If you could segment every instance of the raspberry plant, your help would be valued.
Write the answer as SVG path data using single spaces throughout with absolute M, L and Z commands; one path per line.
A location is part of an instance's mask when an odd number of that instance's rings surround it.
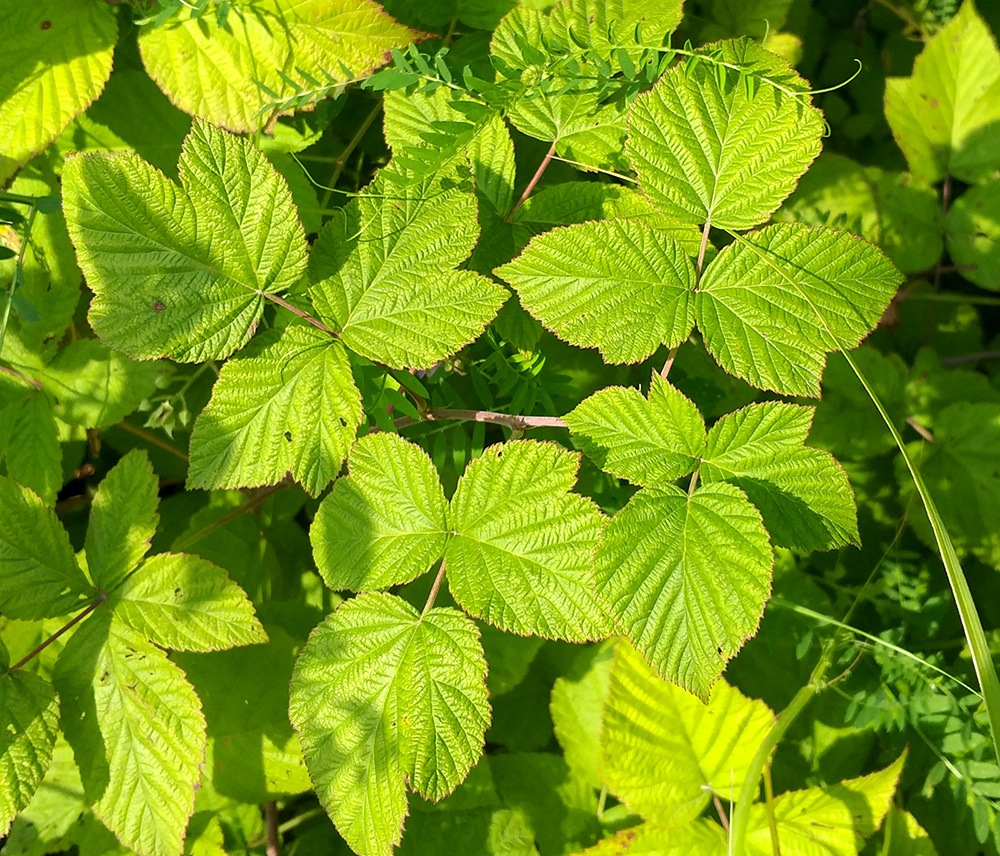
M 990 299 L 951 291 L 964 316 L 926 325 L 922 351 L 897 330 L 926 267 L 941 306 L 951 280 L 999 289 L 990 193 L 1000 173 L 1000 52 L 973 2 L 899 15 L 927 41 L 909 76 L 888 79 L 884 115 L 899 146 L 870 167 L 822 150 L 843 94 L 807 82 L 788 3 L 752 4 L 564 0 L 542 10 L 509 2 L 379 6 L 370 0 L 102 4 L 84 0 L 47 0 L 30 8 L 0 0 L 0 30 L 16 48 L 0 68 L 4 243 L 10 277 L 0 335 L 0 771 L 0 824 L 6 853 L 193 853 L 262 852 L 467 853 L 854 854 L 884 826 L 882 853 L 929 852 L 955 834 L 926 802 L 940 772 L 915 780 L 901 729 L 912 728 L 952 777 L 976 846 L 993 846 L 1000 694 L 990 646 L 960 561 L 996 566 L 998 392 L 989 374 L 947 369 L 940 330 L 964 331 Z M 878 752 L 829 769 L 833 738 L 804 737 L 801 764 L 774 750 L 822 703 L 815 725 L 881 741 Z M 970 661 L 932 654 L 941 626 L 921 618 L 919 586 L 933 587 Z M 947 704 L 892 718 L 903 662 L 929 698 L 947 680 Z M 868 607 L 898 623 L 887 636 L 851 623 Z M 934 743 L 944 710 L 964 736 Z M 906 505 L 894 506 L 878 484 L 898 481 Z M 925 451 L 904 430 L 940 444 Z

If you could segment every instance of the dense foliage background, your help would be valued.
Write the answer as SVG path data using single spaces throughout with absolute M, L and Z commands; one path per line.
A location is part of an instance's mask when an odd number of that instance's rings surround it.
M 901 452 L 841 348 L 851 353 L 937 501 L 994 654 L 1000 646 L 1000 51 L 1000 4 L 938 0 L 721 0 L 636 2 L 509 0 L 270 0 L 124 3 L 0 0 L 0 374 L 0 828 L 3 854 L 351 853 L 454 854 L 995 854 L 1000 848 L 1000 769 L 966 636 L 933 531 Z

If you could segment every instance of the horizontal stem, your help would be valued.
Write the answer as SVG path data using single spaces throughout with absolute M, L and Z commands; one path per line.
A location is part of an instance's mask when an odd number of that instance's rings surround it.
M 42 389 L 42 384 L 39 380 L 30 378 L 14 369 L 10 368 L 6 366 L 0 365 L 0 371 L 32 386 L 38 389 Z
M 447 420 L 470 421 L 497 424 L 516 430 L 522 431 L 534 428 L 548 427 L 555 428 L 568 428 L 567 424 L 559 417 L 539 416 L 526 416 L 487 411 L 454 409 L 440 409 L 425 411 L 420 420 L 409 417 L 402 417 L 394 421 L 394 427 L 398 429 L 410 426 L 423 421 L 440 421 Z
M 943 366 L 953 366 L 982 361 L 996 359 L 1000 359 L 1000 350 L 991 350 L 944 358 L 940 361 Z
M 150 432 L 124 421 L 118 423 L 118 427 L 175 456 L 186 462 L 188 461 L 188 455 Z
M 188 537 L 175 542 L 171 549 L 176 552 L 183 552 L 208 535 L 226 525 L 232 520 L 262 504 L 268 497 L 291 486 L 292 481 L 287 478 L 276 484 L 263 487 L 241 505 L 210 523 L 199 531 Z

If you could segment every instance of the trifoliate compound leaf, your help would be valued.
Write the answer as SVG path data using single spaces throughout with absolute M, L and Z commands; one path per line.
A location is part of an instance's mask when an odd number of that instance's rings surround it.
M 235 131 L 255 131 L 292 107 L 278 108 L 283 102 L 316 87 L 316 80 L 325 83 L 364 77 L 387 60 L 392 47 L 403 48 L 420 35 L 395 22 L 372 0 L 271 0 L 249 6 L 234 5 L 223 27 L 214 13 L 191 17 L 183 6 L 164 26 L 147 25 L 140 34 L 139 45 L 147 71 L 176 105 L 184 111 Z
M 94 338 L 74 341 L 63 347 L 45 369 L 42 379 L 44 390 L 54 398 L 53 413 L 61 422 L 80 428 L 104 429 L 118 423 L 137 408 L 142 401 L 154 391 L 156 382 L 163 372 L 162 363 L 137 362 L 105 347 Z
M 661 676 L 708 700 L 711 685 L 745 640 L 756 631 L 771 586 L 772 551 L 758 511 L 740 490 L 730 484 L 718 483 L 700 487 L 690 495 L 676 487 L 642 490 L 608 523 L 596 554 L 595 575 L 598 592 L 624 632 Z
M 584 851 L 577 852 L 574 856 L 727 856 L 728 852 L 726 834 L 720 826 L 705 818 L 694 822 L 675 827 L 664 827 L 649 823 L 624 829 Z
M 490 716 L 485 683 L 486 665 L 474 623 L 456 610 L 436 608 L 421 616 L 410 604 L 387 593 L 366 593 L 346 602 L 315 629 L 299 656 L 292 679 L 289 715 L 300 735 L 303 751 L 319 798 L 348 844 L 362 856 L 389 856 L 400 835 L 406 811 L 406 785 L 435 801 L 453 791 L 480 757 Z
M 804 446 L 813 414 L 812 409 L 774 402 L 750 406 L 721 418 L 710 430 L 700 476 L 704 483 L 727 481 L 740 487 L 759 510 L 774 545 L 806 550 L 831 549 L 847 543 L 859 544 L 854 497 L 846 474 L 829 452 Z
M 869 775 L 830 785 L 783 793 L 777 796 L 770 805 L 760 804 L 752 806 L 746 843 L 747 856 L 773 856 L 773 846 L 769 815 L 772 811 L 783 854 L 790 856 L 857 856 L 864 840 L 879 828 L 891 804 L 905 759 L 905 754 L 885 769 Z
M 690 258 L 674 239 L 641 223 L 629 220 L 608 220 L 557 228 L 536 237 L 518 258 L 494 272 L 515 287 L 524 308 L 564 340 L 582 347 L 598 347 L 607 361 L 615 363 L 636 363 L 648 357 L 662 344 L 673 347 L 685 339 L 693 327 L 695 271 Z
M 443 555 L 448 536 L 446 500 L 433 464 L 422 448 L 393 434 L 380 433 L 367 436 L 356 443 L 350 458 L 349 475 L 338 480 L 316 514 L 310 533 L 316 565 L 325 582 L 334 590 L 350 589 L 356 591 L 385 588 L 410 581 L 426 571 Z
M 304 233 L 284 180 L 249 140 L 234 137 L 200 121 L 194 123 L 179 160 L 180 187 L 134 155 L 82 155 L 67 161 L 63 181 L 67 222 L 82 268 L 95 295 L 88 317 L 104 344 L 141 360 L 162 356 L 189 362 L 225 358 L 248 341 L 258 322 L 267 296 L 285 291 L 297 281 L 305 269 L 307 251 Z
M 107 593 L 112 592 L 138 564 L 147 552 L 159 521 L 159 483 L 146 452 L 133 451 L 122 457 L 100 484 L 92 502 L 90 519 L 85 545 L 88 571 L 96 587 Z
M 246 349 L 223 366 L 209 402 L 196 421 L 191 440 L 188 488 L 216 489 L 276 484 L 289 473 L 312 495 L 318 495 L 339 472 L 361 420 L 361 401 L 343 344 L 313 327 L 295 325 L 262 333 Z
M 574 439 L 587 456 L 605 471 L 638 485 L 659 486 L 693 472 L 705 450 L 705 427 L 697 407 L 659 375 L 654 374 L 648 399 L 637 389 L 614 387 L 605 388 L 584 401 L 564 417 Z
M 1000 52 L 987 24 L 980 16 L 971 0 L 965 0 L 959 12 L 927 42 L 914 64 L 912 77 L 886 79 L 885 114 L 896 140 L 903 152 L 912 173 L 926 182 L 935 183 L 950 174 L 970 183 L 985 177 L 1000 167 L 1000 136 L 996 133 L 1000 118 Z
M 83 623 L 67 644 L 57 664 L 54 679 L 61 701 L 63 731 L 75 752 L 86 796 L 96 816 L 130 849 L 147 856 L 181 856 L 184 834 L 193 806 L 205 749 L 205 723 L 198 698 L 181 670 L 141 634 L 102 611 Z
M 949 255 L 958 268 L 962 276 L 983 288 L 1000 292 L 1000 179 L 994 179 L 971 188 L 961 195 L 949 209 L 945 219 L 945 230 Z
M 604 610 L 597 604 L 591 572 L 591 559 L 601 531 L 602 515 L 593 502 L 572 492 L 580 457 L 551 444 L 532 441 L 514 441 L 493 446 L 469 465 L 457 487 L 449 513 L 449 526 L 453 533 L 446 550 L 448 584 L 455 599 L 465 610 L 507 631 L 575 641 L 607 637 L 610 627 Z
M 824 126 L 821 114 L 811 105 L 805 81 L 784 61 L 745 38 L 716 44 L 703 51 L 709 56 L 669 69 L 649 93 L 639 96 L 630 109 L 627 151 L 644 193 L 668 215 L 683 222 L 702 223 L 709 221 L 718 228 L 744 230 L 766 220 L 786 196 L 819 153 Z M 739 72 L 720 63 L 738 67 Z
M 440 173 L 410 182 L 408 171 L 390 165 L 363 194 L 335 215 L 319 235 L 310 260 L 312 298 L 320 319 L 339 333 L 345 345 L 372 360 L 398 367 L 428 367 L 474 340 L 494 316 L 508 295 L 502 287 L 470 271 L 454 269 L 471 254 L 479 233 L 475 195 L 469 182 L 460 175 L 458 162 L 454 162 Z
M 706 346 L 723 368 L 758 387 L 787 394 L 819 397 L 822 372 L 827 351 L 853 348 L 876 326 L 903 277 L 878 249 L 847 233 L 782 223 L 745 236 L 726 247 L 708 267 L 695 300 L 697 318 Z
M 536 234 L 546 231 L 555 226 L 564 226 L 594 220 L 625 219 L 640 221 L 655 231 L 660 231 L 670 235 L 690 256 L 698 256 L 701 240 L 700 229 L 689 223 L 682 223 L 667 216 L 651 204 L 645 196 L 631 188 L 609 183 L 584 181 L 569 181 L 543 188 L 532 193 L 513 216 L 512 221 Z
M 87 605 L 96 595 L 77 563 L 68 535 L 51 508 L 47 507 L 34 493 L 8 478 L 0 477 L 0 612 L 9 618 L 36 619 L 62 615 Z
M 723 681 L 716 683 L 706 704 L 674 684 L 662 679 L 626 641 L 616 647 L 601 733 L 602 774 L 609 791 L 625 803 L 631 811 L 662 825 L 686 825 L 695 819 L 709 803 L 712 794 L 735 800 L 760 745 L 775 720 L 772 712 L 762 701 L 749 699 Z
M 267 642 L 267 635 L 255 615 L 253 607 L 243 590 L 231 580 L 222 568 L 196 556 L 166 553 L 153 556 L 134 572 L 108 601 L 115 616 L 161 647 L 179 651 L 212 651 Z
M 821 155 L 800 180 L 795 191 L 773 218 L 781 222 L 800 222 L 810 226 L 846 229 L 879 246 L 903 273 L 913 273 L 930 269 L 939 259 L 943 250 L 941 204 L 935 189 L 915 179 L 908 173 L 885 172 L 876 167 L 865 167 L 842 155 L 828 152 Z
M 15 816 L 26 807 L 42 780 L 50 763 L 58 729 L 58 702 L 52 686 L 46 681 L 29 673 L 17 671 L 0 675 L 0 836 L 6 835 Z
M 100 93 L 111 72 L 113 51 L 117 38 L 116 14 L 109 5 L 81 0 L 47 0 L 27 4 L 5 0 L 0 5 L 0 42 L 5 46 L 0 62 L 0 136 L 3 141 L 3 151 L 0 155 L 0 185 L 4 184 L 17 169 L 48 146 L 78 114 L 83 112 Z
M 596 789 L 603 787 L 604 782 L 600 772 L 600 739 L 603 709 L 608 690 L 615 643 L 610 640 L 598 646 L 589 646 L 577 657 L 568 673 L 558 678 L 553 685 L 549 709 L 555 734 L 562 749 L 566 763 L 576 776 Z M 492 679 L 493 664 L 490 658 Z

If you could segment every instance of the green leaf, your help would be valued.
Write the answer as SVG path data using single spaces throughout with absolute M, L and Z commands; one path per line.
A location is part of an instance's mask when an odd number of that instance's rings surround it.
M 700 229 L 689 223 L 681 223 L 666 216 L 637 191 L 620 185 L 587 181 L 569 181 L 541 188 L 532 193 L 513 216 L 513 222 L 526 227 L 536 234 L 552 228 L 595 220 L 626 219 L 640 221 L 653 230 L 668 233 L 690 256 L 697 256 L 701 240 Z
M 310 261 L 313 301 L 320 319 L 339 332 L 346 346 L 370 359 L 396 367 L 428 367 L 472 341 L 493 318 L 506 297 L 505 289 L 470 271 L 454 269 L 471 253 L 479 234 L 475 196 L 454 163 L 440 174 L 411 181 L 406 170 L 390 165 L 366 191 L 333 217 L 317 239 Z M 403 184 L 391 181 L 389 176 L 407 179 Z
M 110 7 L 85 0 L 45 0 L 29 4 L 5 3 L 0 19 L 0 41 L 5 47 L 0 63 L 0 137 L 4 142 L 0 160 L 0 185 L 57 137 L 76 115 L 83 112 L 100 93 L 111 72 L 113 51 L 117 36 L 116 15 Z
M 54 505 L 63 480 L 61 447 L 58 438 L 58 429 L 53 416 L 51 402 L 44 394 L 33 391 L 25 395 L 21 400 L 8 405 L 8 412 L 4 414 L 3 419 L 11 419 L 11 428 L 4 455 L 7 475 L 38 494 L 47 505 Z
M 949 255 L 965 278 L 983 288 L 1000 292 L 1000 179 L 994 179 L 971 188 L 961 195 L 949 209 L 945 218 L 945 231 Z
M 406 808 L 405 782 L 423 795 L 436 801 L 454 790 L 480 756 L 489 715 L 485 681 L 486 665 L 474 623 L 454 609 L 432 609 L 422 616 L 407 603 L 389 594 L 367 593 L 345 603 L 316 628 L 300 655 L 292 679 L 289 715 L 301 737 L 303 750 L 319 798 L 349 846 L 363 856 L 388 856 L 399 839 Z
M 737 72 L 723 67 L 720 81 L 719 67 L 704 58 L 693 67 L 680 65 L 666 72 L 651 92 L 637 98 L 630 111 L 626 151 L 638 175 L 640 187 L 666 214 L 685 223 L 711 222 L 716 228 L 745 230 L 765 220 L 792 191 L 797 181 L 819 153 L 824 126 L 822 116 L 810 103 L 804 80 L 783 60 L 744 38 L 712 46 L 719 59 L 752 75 L 760 84 L 750 97 Z
M 846 233 L 782 223 L 745 236 L 725 248 L 707 269 L 694 302 L 697 316 L 706 346 L 723 368 L 759 387 L 787 394 L 819 397 L 820 381 L 827 351 L 854 348 L 877 324 L 903 278 L 879 250 Z
M 154 391 L 156 382 L 163 372 L 163 363 L 139 363 L 104 347 L 95 338 L 72 342 L 62 349 L 46 367 L 42 379 L 44 390 L 54 398 L 53 414 L 67 425 L 100 429 L 115 425 L 136 409 L 143 400 Z
M 96 587 L 107 593 L 114 591 L 142 559 L 148 550 L 159 521 L 159 482 L 145 452 L 133 451 L 124 456 L 107 475 L 98 488 L 93 500 L 85 545 L 89 573 Z
M 793 221 L 816 227 L 843 228 L 881 247 L 893 263 L 904 273 L 914 273 L 932 268 L 943 252 L 941 203 L 935 190 L 906 173 L 884 172 L 876 167 L 864 167 L 842 155 L 827 152 L 820 156 L 801 179 L 795 191 L 775 215 L 775 220 L 785 222 Z
M 905 752 L 896 762 L 879 772 L 833 785 L 783 793 L 773 800 L 772 807 L 783 854 L 791 856 L 857 856 L 864 840 L 879 828 L 891 804 L 905 759 Z M 773 849 L 768 817 L 769 806 L 762 804 L 753 806 L 746 843 L 746 853 L 750 856 L 771 856 Z
M 449 589 L 463 609 L 507 631 L 573 641 L 604 638 L 611 629 L 606 614 L 596 602 L 590 562 L 601 531 L 602 516 L 593 501 L 572 493 L 580 458 L 550 443 L 514 441 L 492 446 L 468 466 L 457 487 L 449 513 L 449 525 L 453 533 L 446 550 Z
M 275 0 L 269 3 L 235 7 L 224 27 L 214 15 L 190 17 L 184 9 L 165 26 L 145 25 L 138 41 L 147 71 L 176 105 L 184 111 L 235 131 L 256 131 L 272 117 L 259 112 L 271 101 L 284 101 L 311 87 L 308 79 L 347 81 L 351 76 L 363 77 L 385 62 L 390 48 L 405 46 L 421 35 L 396 23 L 372 0 Z M 301 83 L 294 86 L 288 75 Z
M 741 488 L 760 511 L 773 544 L 806 550 L 831 549 L 850 543 L 860 546 L 853 493 L 844 470 L 828 452 L 804 446 L 813 414 L 813 409 L 775 402 L 750 406 L 721 418 L 710 430 L 700 476 L 704 484 L 727 481 Z
M 938 856 L 938 852 L 926 831 L 922 828 L 913 815 L 903 809 L 896 806 L 891 806 L 885 820 L 885 839 L 889 846 L 885 856 Z
M 179 161 L 180 187 L 134 155 L 83 155 L 68 160 L 64 174 L 65 208 L 69 230 L 89 285 L 96 292 L 89 316 L 92 325 L 105 344 L 140 360 L 163 356 L 184 362 L 224 358 L 246 343 L 259 321 L 267 294 L 279 294 L 292 286 L 305 270 L 307 247 L 286 183 L 251 142 L 225 133 L 203 122 L 194 122 Z
M 524 307 L 560 337 L 574 345 L 599 348 L 606 361 L 616 363 L 636 363 L 651 355 L 661 344 L 673 347 L 685 339 L 693 326 L 695 273 L 693 264 L 680 245 L 670 237 L 632 220 L 612 220 L 586 223 L 554 229 L 533 239 L 521 256 L 494 272 L 515 287 Z
M 309 533 L 316 565 L 325 582 L 334 590 L 348 589 L 356 591 L 385 588 L 410 581 L 423 573 L 444 554 L 448 536 L 447 505 L 434 465 L 421 448 L 393 434 L 379 433 L 364 437 L 355 444 L 350 460 L 350 474 L 338 480 L 317 513 Z
M 289 473 L 312 495 L 318 495 L 338 473 L 361 421 L 361 401 L 343 345 L 315 328 L 297 325 L 265 332 L 222 368 L 211 399 L 197 419 L 192 436 L 188 488 L 216 489 L 276 484 Z
M 157 645 L 176 651 L 212 651 L 267 642 L 267 635 L 257 619 L 252 605 L 241 588 L 230 580 L 223 569 L 197 556 L 167 554 L 152 556 L 114 592 L 109 601 L 113 614 Z
M 8 478 L 0 477 L 0 612 L 11 618 L 36 619 L 62 615 L 85 606 L 95 593 L 77 564 L 69 538 L 52 509 L 48 508 L 34 493 Z
M 912 172 L 920 179 L 934 184 L 950 174 L 970 183 L 985 177 L 1000 167 L 1000 53 L 988 26 L 980 16 L 971 0 L 966 0 L 957 14 L 925 44 L 924 51 L 916 58 L 911 78 L 886 78 L 885 111 L 887 120 Z
M 702 486 L 690 495 L 675 487 L 642 490 L 609 522 L 595 557 L 596 589 L 623 630 L 660 675 L 707 700 L 712 683 L 746 639 L 756 631 L 771 586 L 772 551 L 759 513 L 742 491 L 727 483 Z
M 749 699 L 723 681 L 716 683 L 706 704 L 674 684 L 662 679 L 627 642 L 616 646 L 601 732 L 602 774 L 607 787 L 635 813 L 662 825 L 686 825 L 695 819 L 710 802 L 712 793 L 730 801 L 739 792 L 757 749 L 774 722 L 773 712 L 761 701 Z
M 596 53 L 607 62 L 611 62 L 621 46 L 625 48 L 627 56 L 634 58 L 642 52 L 637 47 L 637 27 L 643 45 L 662 44 L 668 35 L 676 29 L 682 18 L 682 0 L 659 0 L 655 5 L 639 0 L 572 0 L 555 6 L 552 11 L 551 31 L 567 42 L 571 41 L 569 30 L 573 33 L 572 41 Z
M 87 798 L 96 816 L 111 829 L 125 846 L 148 856 L 181 856 L 185 829 L 194 807 L 194 798 L 205 749 L 205 723 L 197 696 L 178 667 L 136 631 L 102 611 L 84 623 L 67 644 L 57 664 L 54 679 L 61 701 L 63 731 L 74 750 Z
M 566 762 L 575 775 L 596 789 L 603 787 L 604 781 L 600 773 L 600 738 L 603 708 L 608 689 L 615 642 L 610 641 L 598 646 L 589 646 L 580 654 L 567 674 L 558 678 L 552 688 L 550 708 L 554 732 L 562 749 Z M 493 662 L 490 658 L 492 679 Z
M 28 804 L 41 782 L 51 760 L 58 729 L 58 701 L 50 683 L 34 675 L 19 671 L 0 675 L 0 836 L 6 836 L 14 818 Z
M 1000 569 L 1000 406 L 995 403 L 973 403 L 962 401 L 943 408 L 936 416 L 932 428 L 935 442 L 929 445 L 919 441 L 908 445 L 909 455 L 919 463 L 921 473 L 931 490 L 959 555 L 976 554 L 984 561 Z M 913 515 L 914 529 L 927 544 L 934 544 L 934 537 L 927 518 L 922 515 Z M 900 458 L 896 465 L 902 486 L 902 501 L 907 502 L 913 488 L 905 479 L 905 462 Z
M 677 479 L 691 472 L 698 466 L 705 451 L 705 427 L 697 407 L 659 375 L 654 373 L 648 399 L 637 389 L 608 387 L 592 395 L 564 417 L 574 438 L 586 455 L 605 471 L 638 485 L 657 486 Z
M 676 827 L 663 827 L 648 823 L 622 830 L 587 850 L 578 852 L 575 856 L 652 856 L 666 856 L 676 854 L 686 856 L 728 856 L 726 836 L 721 827 L 705 818 Z

